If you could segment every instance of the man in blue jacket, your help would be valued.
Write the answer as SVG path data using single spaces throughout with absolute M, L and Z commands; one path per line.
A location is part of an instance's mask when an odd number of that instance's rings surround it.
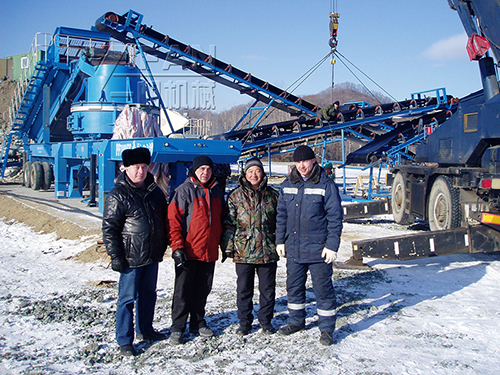
M 283 335 L 289 335 L 304 329 L 306 315 L 305 308 L 307 271 L 310 271 L 314 291 L 317 301 L 317 312 L 319 316 L 320 343 L 324 345 L 332 345 L 336 316 L 336 305 L 332 279 L 332 264 L 336 258 L 341 236 L 343 215 L 338 189 L 333 180 L 327 177 L 325 172 L 316 161 L 313 150 L 306 146 L 299 146 L 294 153 L 295 167 L 282 185 L 278 201 L 276 239 L 278 255 L 287 258 L 287 288 L 290 323 L 277 332 Z

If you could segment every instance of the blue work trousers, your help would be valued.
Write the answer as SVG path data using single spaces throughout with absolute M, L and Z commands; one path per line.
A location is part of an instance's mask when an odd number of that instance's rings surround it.
M 146 266 L 135 268 L 129 268 L 124 272 L 120 274 L 118 289 L 118 298 L 116 316 L 116 339 L 119 346 L 133 343 L 134 337 L 134 304 L 136 312 L 136 332 L 139 334 L 150 334 L 153 330 L 153 322 L 155 305 L 157 296 L 156 293 L 158 270 L 158 263 L 153 263 Z
M 306 290 L 307 272 L 310 271 L 313 288 L 316 298 L 317 311 L 319 318 L 319 326 L 320 332 L 333 332 L 335 328 L 336 316 L 336 300 L 332 280 L 333 269 L 331 265 L 324 262 L 303 264 L 301 263 L 296 263 L 293 259 L 287 258 L 287 289 L 288 307 L 290 319 L 290 323 L 295 326 L 304 326 L 306 315 Z

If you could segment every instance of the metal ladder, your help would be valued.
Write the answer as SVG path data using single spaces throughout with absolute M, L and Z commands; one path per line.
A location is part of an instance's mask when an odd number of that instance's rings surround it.
M 34 38 L 27 56 L 27 61 L 26 66 L 22 69 L 20 78 L 16 86 L 9 110 L 9 127 L 3 139 L 1 148 L 0 161 L 1 164 L 0 177 L 4 177 L 5 171 L 8 165 L 9 154 L 11 150 L 18 150 L 22 147 L 15 142 L 21 138 L 28 118 L 32 110 L 33 105 L 40 94 L 48 72 L 49 67 L 46 61 L 46 51 L 53 43 L 52 35 L 45 33 L 37 33 Z M 44 59 L 39 60 L 39 51 L 45 52 Z M 13 163 L 17 165 L 20 163 Z
M 1 171 L 0 176 L 3 177 L 8 164 L 9 154 L 11 150 L 17 150 L 20 148 L 15 141 L 21 139 L 27 120 L 33 109 L 33 107 L 42 91 L 43 85 L 46 79 L 49 68 L 45 62 L 41 61 L 36 64 L 32 75 L 29 81 L 20 80 L 16 87 L 9 111 L 10 119 L 10 128 L 3 140 L 1 152 Z

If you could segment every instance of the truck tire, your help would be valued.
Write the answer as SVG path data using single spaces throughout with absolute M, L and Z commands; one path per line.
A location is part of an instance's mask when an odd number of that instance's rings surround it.
M 405 212 L 405 208 L 407 204 L 407 195 L 406 180 L 401 172 L 397 172 L 392 185 L 392 191 L 391 206 L 394 219 L 396 223 L 403 225 L 407 225 L 411 224 L 415 222 L 415 217 L 410 214 Z
M 42 190 L 49 190 L 50 187 L 53 180 L 53 172 L 51 166 L 48 162 L 42 162 L 43 178 Z
M 41 162 L 37 161 L 36 161 L 32 163 L 31 168 L 30 178 L 31 188 L 34 190 L 40 190 L 43 184 L 43 170 Z
M 25 187 L 30 188 L 31 186 L 31 171 L 32 163 L 31 161 L 27 161 L 24 163 L 23 178 L 23 183 Z
M 460 205 L 460 192 L 458 188 L 453 188 L 450 177 L 440 176 L 434 181 L 429 195 L 428 206 L 428 218 L 431 231 L 451 229 L 456 228 L 461 226 L 462 216 Z

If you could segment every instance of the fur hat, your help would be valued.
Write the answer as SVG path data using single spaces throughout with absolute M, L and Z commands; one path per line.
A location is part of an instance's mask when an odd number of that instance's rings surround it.
M 208 165 L 209 166 L 213 169 L 213 163 L 211 159 L 207 156 L 202 155 L 194 158 L 193 161 L 192 168 L 191 168 L 193 173 L 200 167 L 204 165 Z
M 244 171 L 245 174 L 246 172 L 250 167 L 254 166 L 258 166 L 263 172 L 264 170 L 263 165 L 261 161 L 256 157 L 252 157 L 245 163 L 243 171 Z
M 150 165 L 151 155 L 150 150 L 147 148 L 140 147 L 133 149 L 127 149 L 122 152 L 123 166 L 127 167 L 131 165 L 144 163 Z
M 302 146 L 297 147 L 294 152 L 293 157 L 294 162 L 297 162 L 307 160 L 315 159 L 315 155 L 312 149 L 309 147 L 305 145 L 300 145 Z

